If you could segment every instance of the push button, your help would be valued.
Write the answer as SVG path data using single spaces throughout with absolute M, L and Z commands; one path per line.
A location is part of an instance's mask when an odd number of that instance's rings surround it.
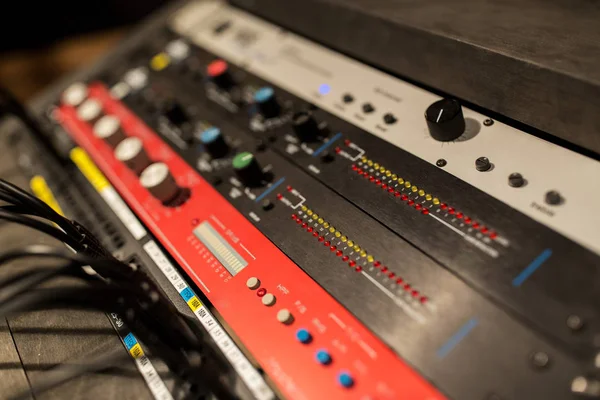
M 331 360 L 331 356 L 326 350 L 322 349 L 319 349 L 321 350 L 318 350 L 315 356 L 317 361 L 321 364 L 323 365 L 327 365 L 331 363 L 332 359 Z
M 307 329 L 302 328 L 297 330 L 296 335 L 296 339 L 300 342 L 304 344 L 306 344 L 310 343 L 312 339 L 312 335 L 310 333 Z
M 253 290 L 258 289 L 260 285 L 260 281 L 259 279 L 255 277 L 252 277 L 247 280 L 246 285 L 249 289 Z
M 291 323 L 294 319 L 292 314 L 291 313 L 288 309 L 282 309 L 278 311 L 277 316 L 277 320 L 282 323 L 287 325 Z
M 266 293 L 262 298 L 262 303 L 266 306 L 271 306 L 275 304 L 276 300 L 275 296 L 272 294 L 270 293 Z
M 354 380 L 350 374 L 351 373 L 345 372 L 347 371 L 343 371 L 338 374 L 338 375 L 337 379 L 339 384 L 345 388 L 349 388 L 353 386 L 354 382 Z

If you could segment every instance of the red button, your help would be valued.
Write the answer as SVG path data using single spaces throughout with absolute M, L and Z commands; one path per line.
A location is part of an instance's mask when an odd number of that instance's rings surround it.
M 211 77 L 215 77 L 221 75 L 227 71 L 228 67 L 228 63 L 222 60 L 216 60 L 212 62 L 207 66 L 207 74 Z
M 257 296 L 262 297 L 267 293 L 267 290 L 264 288 L 259 288 L 257 292 Z

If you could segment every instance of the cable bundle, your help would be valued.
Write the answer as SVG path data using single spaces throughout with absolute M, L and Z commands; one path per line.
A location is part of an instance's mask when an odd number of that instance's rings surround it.
M 13 277 L 0 281 L 0 315 L 36 310 L 62 308 L 92 309 L 118 313 L 133 332 L 150 350 L 152 354 L 163 359 L 172 372 L 195 388 L 194 397 L 200 397 L 212 392 L 219 399 L 235 398 L 226 381 L 227 364 L 219 352 L 215 350 L 208 336 L 176 309 L 151 278 L 142 270 L 134 265 L 128 265 L 114 258 L 87 229 L 59 214 L 39 199 L 6 181 L 0 179 L 0 199 L 8 204 L 0 207 L 0 218 L 32 228 L 58 239 L 73 249 L 74 253 L 65 248 L 56 248 L 40 245 L 34 245 L 0 255 L 0 266 L 17 259 L 30 258 L 45 262 L 60 261 L 58 265 L 41 267 Z M 34 390 L 44 390 L 54 386 L 77 374 L 72 368 L 59 366 L 48 373 L 48 379 Z M 85 364 L 89 367 L 77 369 L 82 372 L 111 366 L 123 357 L 117 353 L 110 357 L 106 354 Z M 43 284 L 64 275 L 81 282 L 59 288 L 39 288 Z

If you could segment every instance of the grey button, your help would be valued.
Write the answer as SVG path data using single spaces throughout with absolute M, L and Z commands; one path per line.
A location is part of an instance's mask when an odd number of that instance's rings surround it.
M 255 277 L 252 277 L 247 280 L 246 284 L 248 288 L 254 290 L 260 287 L 260 283 L 259 279 Z
M 262 303 L 267 306 L 271 306 L 275 304 L 276 300 L 275 296 L 273 294 L 269 293 L 268 293 L 262 297 Z

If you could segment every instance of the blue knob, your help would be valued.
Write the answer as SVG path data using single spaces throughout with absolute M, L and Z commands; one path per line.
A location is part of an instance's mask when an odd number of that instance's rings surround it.
M 281 107 L 276 98 L 273 88 L 269 87 L 263 87 L 254 92 L 254 100 L 258 108 L 258 112 L 265 118 L 275 118 L 281 114 Z
M 343 371 L 338 374 L 338 375 L 337 379 L 339 384 L 345 388 L 349 388 L 353 386 L 354 382 L 353 378 L 352 377 L 349 372 Z
M 297 340 L 305 344 L 309 343 L 312 339 L 312 336 L 309 331 L 303 328 L 297 330 L 296 335 Z
M 263 103 L 270 100 L 274 97 L 274 92 L 273 88 L 269 87 L 263 87 L 259 89 L 254 93 L 254 98 L 255 102 L 259 103 Z
M 325 365 L 330 364 L 332 360 L 330 355 L 325 349 L 321 349 L 317 351 L 316 356 L 317 361 L 321 364 Z
M 202 132 L 200 135 L 200 139 L 203 144 L 211 143 L 218 139 L 221 135 L 221 132 L 219 128 L 215 127 L 210 127 Z

